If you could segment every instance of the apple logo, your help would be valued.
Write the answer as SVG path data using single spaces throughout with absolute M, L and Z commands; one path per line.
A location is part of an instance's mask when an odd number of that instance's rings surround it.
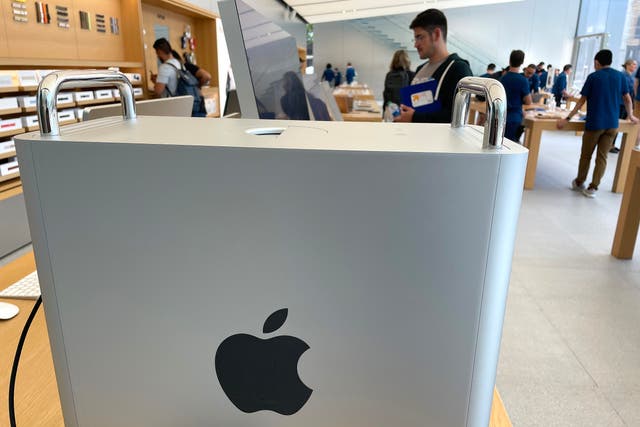
M 282 415 L 292 415 L 299 411 L 305 404 L 313 391 L 302 382 L 297 371 L 298 360 L 309 346 L 299 338 L 283 335 L 267 339 L 263 339 L 247 334 L 236 334 L 225 339 L 218 347 L 215 357 L 215 368 L 218 379 L 225 394 L 238 409 L 246 413 L 251 413 L 262 410 L 270 410 Z M 288 309 L 284 308 L 272 313 L 266 320 L 263 327 L 263 333 L 267 334 L 275 331 L 283 325 L 287 317 Z

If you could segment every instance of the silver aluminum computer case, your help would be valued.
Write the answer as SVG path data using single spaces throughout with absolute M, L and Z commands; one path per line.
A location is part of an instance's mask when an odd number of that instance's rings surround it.
M 136 117 L 132 102 L 124 107 L 126 118 L 106 118 L 58 129 L 44 119 L 56 109 L 43 95 L 39 109 L 44 134 L 28 134 L 15 137 L 65 424 L 69 427 L 121 427 L 228 426 L 257 427 L 486 426 L 489 418 L 527 151 L 497 133 L 497 147 L 483 147 L 483 131 L 478 127 L 420 124 L 313 122 Z M 221 345 L 235 335 L 248 341 L 215 369 Z M 119 84 L 125 103 L 129 100 L 126 84 Z M 230 395 L 254 402 L 232 403 Z M 459 126 L 467 110 L 455 112 Z M 67 81 L 63 72 L 49 78 Z M 223 390 L 220 377 L 233 384 Z

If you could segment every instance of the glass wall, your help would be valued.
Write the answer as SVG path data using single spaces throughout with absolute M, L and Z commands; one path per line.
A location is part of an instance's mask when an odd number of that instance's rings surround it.
M 637 32 L 640 33 L 638 26 L 638 20 L 640 9 L 640 0 L 582 0 L 572 61 L 574 67 L 573 80 L 573 87 L 581 88 L 588 74 L 594 71 L 593 58 L 598 50 L 605 48 L 610 49 L 614 54 L 612 67 L 620 69 L 623 62 L 631 56 L 637 59 L 640 53 Z M 631 53 L 628 48 L 629 40 L 628 33 L 633 35 L 634 41 L 632 45 L 638 51 Z

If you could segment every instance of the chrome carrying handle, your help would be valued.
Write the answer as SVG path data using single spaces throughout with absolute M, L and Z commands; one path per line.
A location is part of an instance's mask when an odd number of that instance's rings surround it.
M 108 70 L 67 70 L 53 72 L 44 77 L 39 85 L 36 100 L 40 132 L 42 136 L 60 136 L 56 102 L 59 90 L 64 88 L 101 87 L 116 86 L 120 93 L 123 115 L 124 119 L 136 119 L 136 113 L 132 85 L 126 76 L 120 72 Z
M 451 125 L 454 128 L 463 127 L 468 119 L 469 111 L 470 95 L 473 94 L 484 96 L 487 104 L 486 119 L 484 127 L 483 148 L 501 148 L 506 120 L 507 99 L 503 85 L 499 81 L 490 78 L 472 77 L 465 77 L 458 82 L 454 102 L 454 106 Z

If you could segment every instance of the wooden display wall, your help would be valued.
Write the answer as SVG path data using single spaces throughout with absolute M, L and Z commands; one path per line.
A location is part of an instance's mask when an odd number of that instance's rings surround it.
M 142 3 L 142 19 L 144 47 L 144 55 L 147 73 L 146 77 L 148 82 L 149 72 L 157 73 L 158 62 L 153 45 L 156 39 L 168 33 L 168 39 L 173 49 L 182 55 L 185 52 L 194 52 L 196 64 L 209 72 L 212 77 L 211 81 L 214 85 L 218 80 L 217 59 L 216 16 L 212 13 L 176 0 L 171 1 L 171 5 L 158 0 L 147 0 Z M 195 50 L 191 50 L 189 45 L 182 49 L 181 39 L 188 25 L 191 30 L 191 34 L 195 39 Z
M 189 48 L 183 49 L 181 46 L 181 39 L 188 25 L 191 30 L 192 36 L 195 36 L 196 20 L 192 17 L 176 13 L 151 5 L 142 3 L 143 35 L 145 49 L 145 60 L 147 67 L 147 72 L 152 72 L 157 75 L 158 61 L 153 45 L 157 38 L 156 31 L 157 28 L 167 28 L 169 35 L 168 39 L 173 49 L 182 55 L 185 52 L 191 52 Z M 198 40 L 196 36 L 196 60 L 199 60 L 198 53 Z
M 0 0 L 0 7 L 2 27 L 0 31 L 0 57 L 17 59 L 97 61 L 111 61 L 115 62 L 130 61 L 142 62 L 139 48 L 132 50 L 126 44 L 140 45 L 140 35 L 135 33 L 135 29 L 139 27 L 139 2 L 131 0 L 46 0 L 39 2 L 32 0 Z M 49 6 L 46 22 L 38 22 L 38 4 Z M 85 12 L 89 25 L 89 29 L 82 29 L 80 13 Z M 112 28 L 111 18 L 117 19 L 117 26 Z M 98 19 L 98 14 L 103 16 L 102 23 Z

